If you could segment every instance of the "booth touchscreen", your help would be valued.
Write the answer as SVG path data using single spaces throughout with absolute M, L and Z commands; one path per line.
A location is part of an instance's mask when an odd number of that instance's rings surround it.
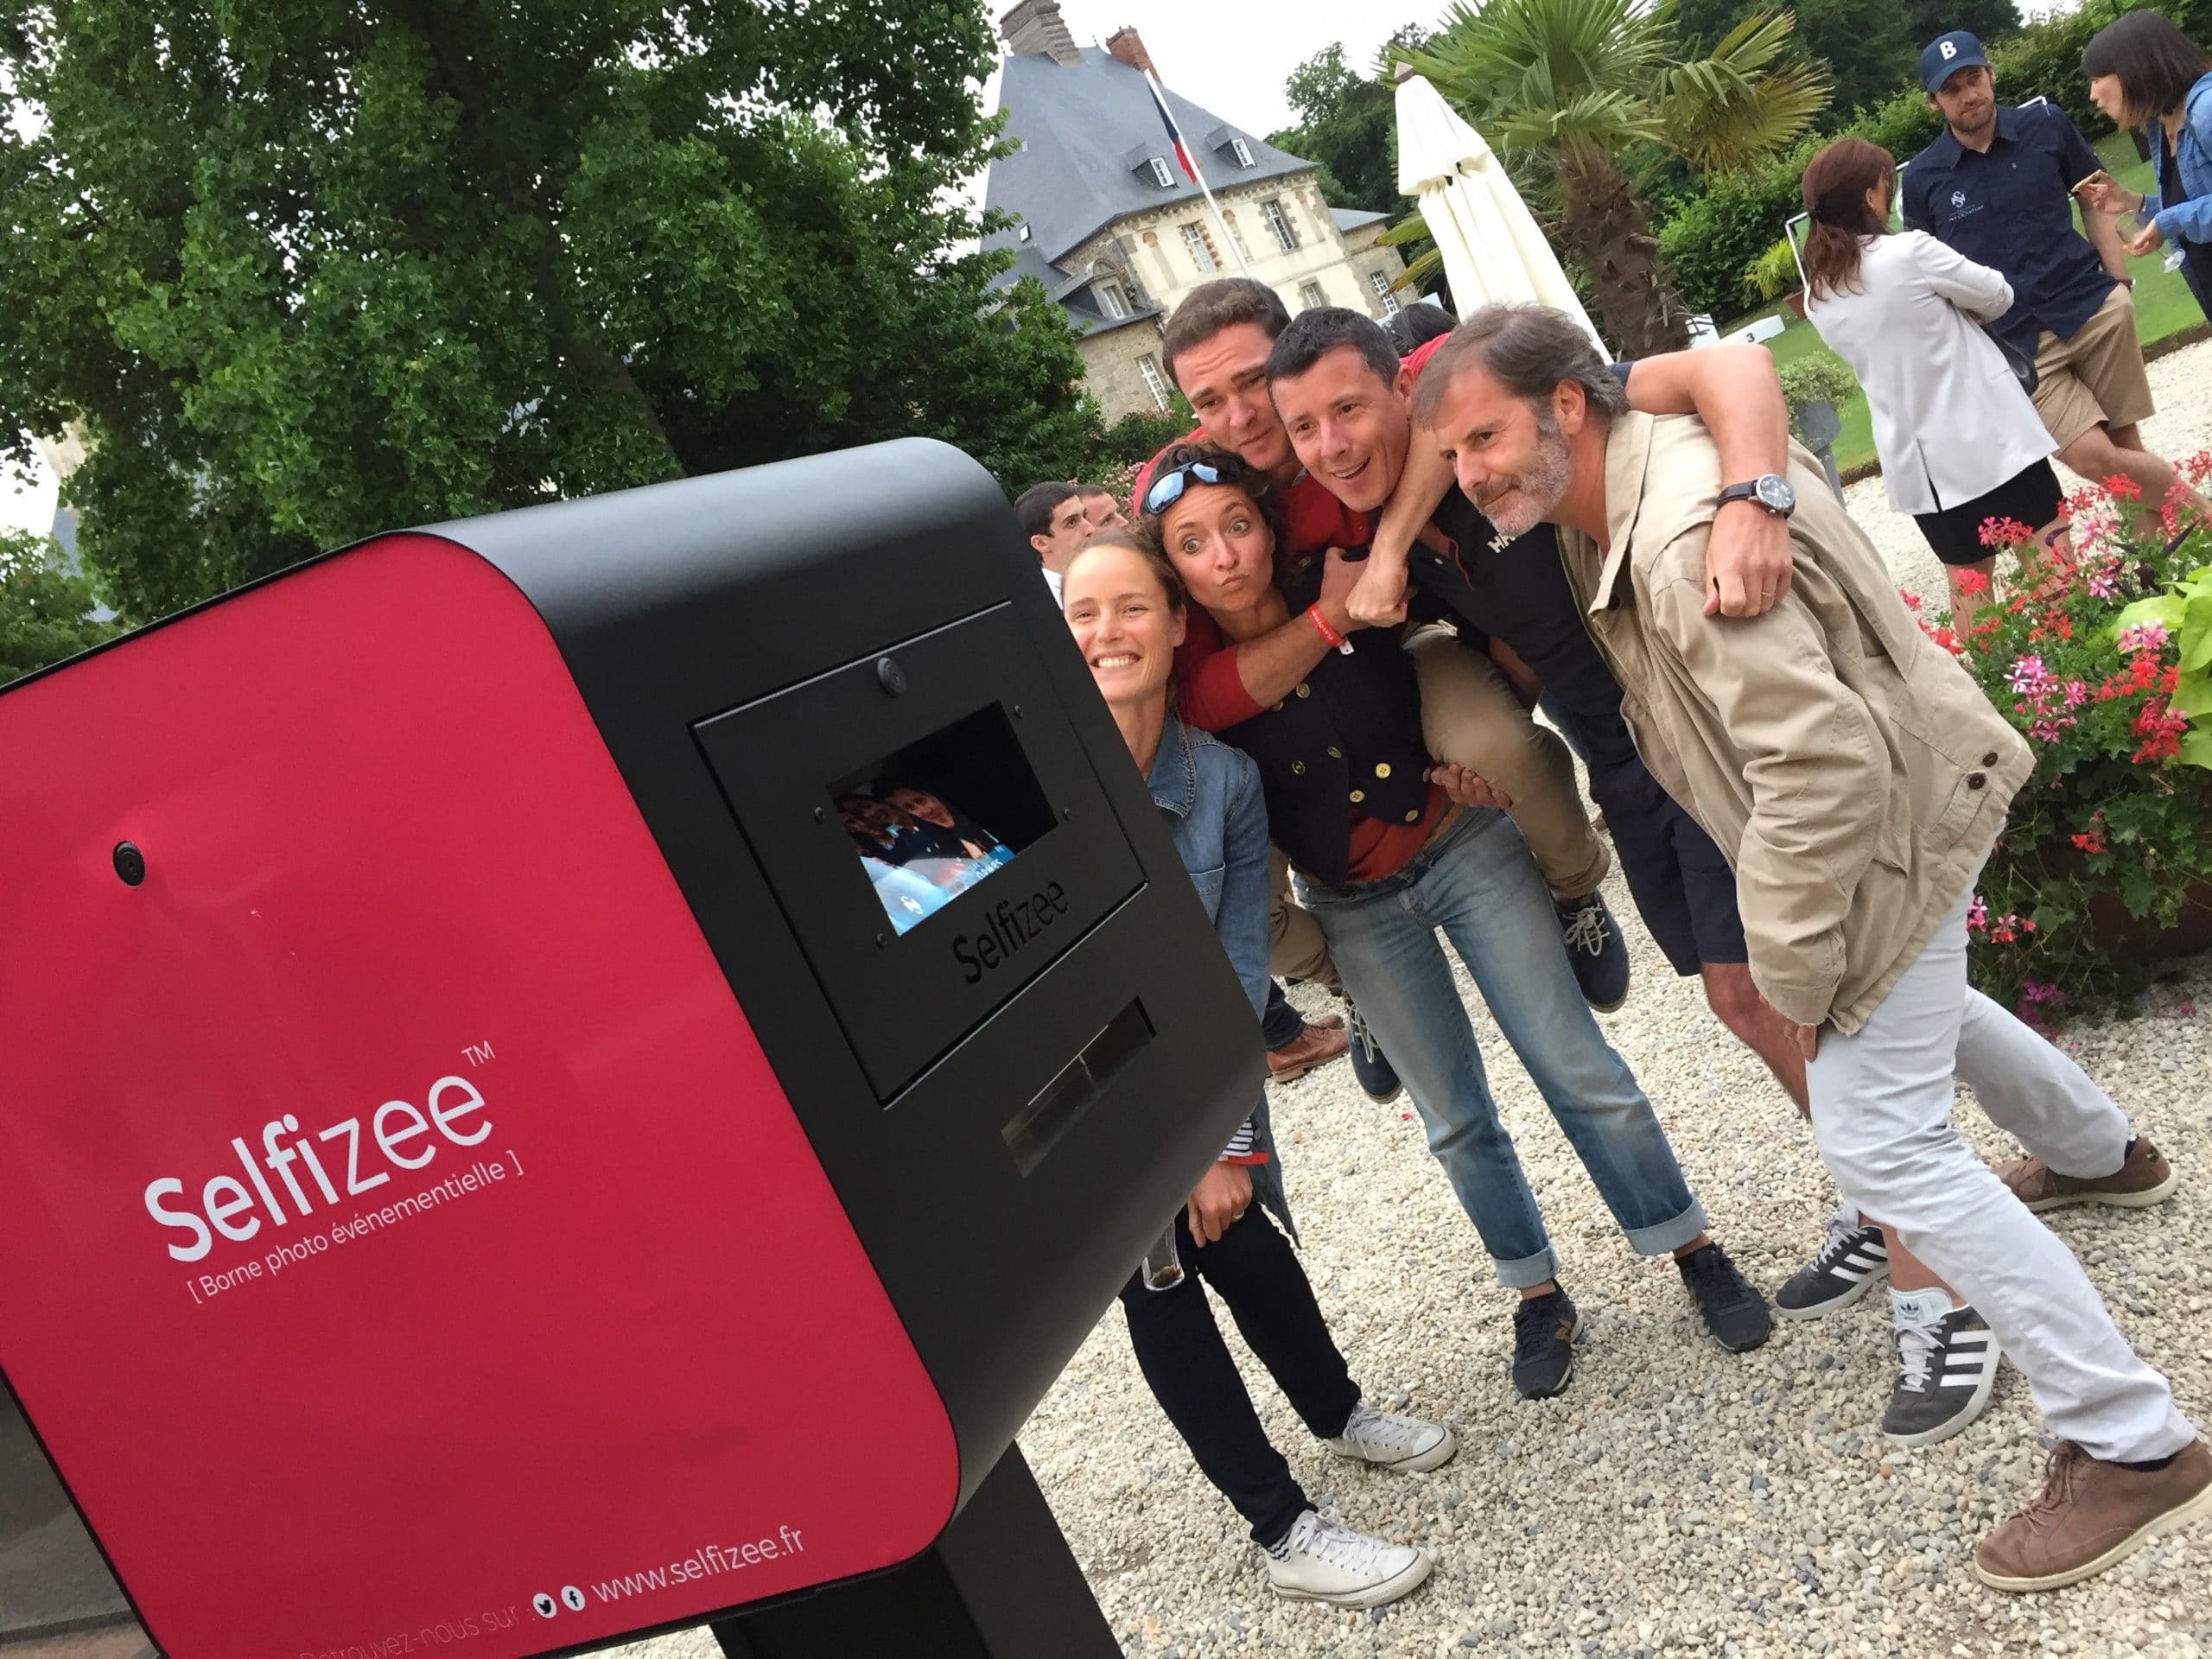
M 1009 862 L 1051 823 L 1051 812 L 1001 712 L 993 705 L 887 757 L 833 787 L 836 810 L 877 897 L 897 934 L 903 935 Z

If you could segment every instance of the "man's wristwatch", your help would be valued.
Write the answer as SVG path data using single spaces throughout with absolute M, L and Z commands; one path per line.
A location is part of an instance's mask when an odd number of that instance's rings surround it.
M 1722 505 L 1738 499 L 1751 501 L 1776 517 L 1786 518 L 1793 512 L 1797 499 L 1791 486 L 1782 476 L 1768 474 L 1747 481 L 1727 486 L 1719 493 L 1718 503 Z

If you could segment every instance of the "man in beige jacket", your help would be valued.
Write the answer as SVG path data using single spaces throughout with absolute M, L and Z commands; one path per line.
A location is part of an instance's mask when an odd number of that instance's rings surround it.
M 1702 613 L 1703 550 L 1716 505 L 1713 446 L 1694 419 L 1634 415 L 1585 334 L 1556 311 L 1495 306 L 1468 321 L 1430 364 L 1415 401 L 1414 419 L 1452 462 L 1459 484 L 1506 538 L 1549 521 L 1589 627 L 1626 690 L 1623 709 L 1649 767 L 1719 845 L 1735 868 L 1754 983 L 1793 1029 L 1807 1060 L 1811 1117 L 1821 1152 L 1846 1198 L 1885 1218 L 1933 1268 L 1969 1296 L 2019 1368 L 2059 1445 L 2043 1496 L 1977 1546 L 1976 1573 L 2001 1590 L 2045 1590 L 2105 1571 L 2152 1536 L 2212 1509 L 2212 1452 L 2177 1408 L 2165 1380 L 2131 1351 L 2075 1258 L 2021 1203 L 2021 1185 L 2094 1188 L 2123 1202 L 2161 1195 L 2173 1177 L 2115 1106 L 2064 1054 L 1967 986 L 1965 911 L 2012 797 L 2032 769 L 2028 748 L 1953 659 L 1920 634 L 1878 556 L 1804 458 L 1792 459 L 1794 576 L 1787 596 L 1764 617 L 1725 622 Z M 2040 1173 L 2007 1184 L 1974 1156 L 1950 1122 L 1955 1076 L 1970 1083 L 1991 1118 L 2020 1137 Z

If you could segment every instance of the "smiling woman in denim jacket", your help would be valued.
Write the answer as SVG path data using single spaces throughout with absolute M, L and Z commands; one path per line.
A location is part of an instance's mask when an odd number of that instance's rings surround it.
M 1228 1305 L 1240 1331 L 1314 1434 L 1339 1456 L 1388 1469 L 1420 1472 L 1440 1465 L 1458 1449 L 1443 1427 L 1365 1407 L 1289 1244 L 1267 1212 L 1289 1221 L 1271 1150 L 1263 1097 L 1171 1224 L 1181 1262 L 1191 1270 L 1168 1289 L 1154 1290 L 1136 1274 L 1121 1294 L 1135 1350 L 1147 1382 L 1205 1473 L 1248 1521 L 1274 1590 L 1288 1598 L 1374 1607 L 1404 1596 L 1429 1575 L 1433 1561 L 1425 1552 L 1354 1532 L 1316 1510 L 1263 1430 L 1198 1280 L 1206 1280 Z M 1249 757 L 1184 724 L 1170 709 L 1169 678 L 1185 620 L 1181 582 L 1141 532 L 1112 531 L 1094 540 L 1065 570 L 1064 607 L 1071 628 L 1257 1014 L 1267 994 L 1269 951 L 1267 823 L 1257 770 Z
M 2144 222 L 2124 243 L 2129 253 L 2141 257 L 2169 245 L 2183 254 L 2182 271 L 2201 308 L 2212 312 L 2212 57 L 2158 11 L 2141 10 L 2126 14 L 2091 37 L 2083 54 L 2092 100 L 2118 125 L 2141 129 L 2153 164 L 2156 194 L 2145 196 L 2124 190 L 2101 169 L 2076 191 L 2085 206 L 2107 213 L 2137 213 Z

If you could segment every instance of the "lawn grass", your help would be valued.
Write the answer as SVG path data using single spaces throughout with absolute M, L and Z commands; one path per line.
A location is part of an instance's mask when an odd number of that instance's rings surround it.
M 2163 248 L 2158 254 L 2128 262 L 2136 283 L 2134 293 L 2138 338 L 2146 346 L 2207 321 L 2178 272 L 2163 268 Z M 1876 461 L 1868 405 L 1863 394 L 1856 394 L 1839 410 L 1843 429 L 1833 448 L 1838 468 L 1847 473 Z M 1812 327 L 1779 306 L 1768 306 L 1751 313 L 1723 332 L 1731 332 L 1758 318 L 1779 313 L 1789 320 L 1784 333 L 1767 342 L 1778 367 L 1815 353 L 1834 359 Z M 2096 149 L 2107 168 L 2126 190 L 2146 193 L 2152 187 L 2150 163 L 2137 157 L 2131 138 L 2124 132 L 2109 135 Z

